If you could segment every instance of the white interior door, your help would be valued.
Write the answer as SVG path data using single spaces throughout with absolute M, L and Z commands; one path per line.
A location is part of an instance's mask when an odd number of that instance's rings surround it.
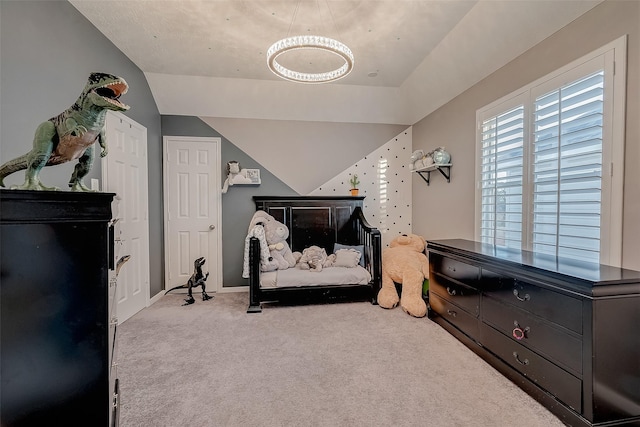
M 103 191 L 117 193 L 112 206 L 113 217 L 118 219 L 115 225 L 115 261 L 126 255 L 130 255 L 129 261 L 122 267 L 117 278 L 116 301 L 118 323 L 123 322 L 148 305 L 150 297 L 149 276 L 149 248 L 147 134 L 146 128 L 121 113 L 109 111 L 106 120 L 105 129 L 109 151 L 108 155 L 102 159 Z
M 220 152 L 221 138 L 175 137 L 165 136 L 164 141 L 165 250 L 165 291 L 186 284 L 194 270 L 194 261 L 200 257 L 204 257 L 206 261 L 202 271 L 210 273 L 206 286 L 207 291 L 217 292 L 222 281 L 221 254 L 221 234 L 219 228 L 221 214 L 220 205 Z M 192 291 L 197 302 L 202 288 L 197 288 Z M 187 292 L 181 289 L 172 292 Z

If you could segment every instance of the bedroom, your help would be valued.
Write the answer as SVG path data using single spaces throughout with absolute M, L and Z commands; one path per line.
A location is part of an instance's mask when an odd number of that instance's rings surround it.
M 208 114 L 175 111 L 161 113 L 143 72 L 124 55 L 68 2 L 18 2 L 2 1 L 0 8 L 2 22 L 1 103 L 1 154 L 3 162 L 20 154 L 31 142 L 33 130 L 41 120 L 68 106 L 89 72 L 96 70 L 110 71 L 124 75 L 132 88 L 125 98 L 132 108 L 128 115 L 147 128 L 149 155 L 150 299 L 156 297 L 165 289 L 163 228 L 162 135 L 223 137 L 222 161 L 237 159 L 246 167 L 262 169 L 262 184 L 253 192 L 231 190 L 222 203 L 222 239 L 226 245 L 238 245 L 223 255 L 223 288 L 243 285 L 240 274 L 241 247 L 253 207 L 250 195 L 295 195 L 294 182 L 287 184 L 226 137 L 226 130 L 241 127 L 254 129 L 253 137 L 272 130 L 273 122 L 268 119 L 214 117 L 221 129 L 216 129 L 200 118 Z M 411 212 L 413 231 L 432 239 L 451 237 L 474 238 L 474 151 L 476 110 L 624 35 L 628 35 L 625 167 L 623 215 L 622 266 L 640 270 L 640 197 L 637 186 L 630 184 L 640 182 L 640 170 L 634 166 L 640 159 L 639 89 L 640 73 L 640 37 L 637 2 L 606 1 L 597 4 L 574 21 L 550 35 L 482 80 L 446 101 L 430 114 L 398 123 L 393 122 L 343 125 L 328 122 L 329 134 L 356 134 L 365 146 L 347 165 L 358 161 L 412 125 L 412 148 L 432 149 L 434 145 L 445 145 L 455 158 L 451 184 L 437 178 L 428 188 L 417 176 L 412 177 Z M 317 127 L 294 120 L 286 120 L 290 132 L 285 134 L 290 144 L 303 131 Z M 69 169 L 60 166 L 61 171 L 47 171 L 45 175 L 58 182 L 65 182 Z M 234 217 L 240 211 L 246 218 L 242 225 L 234 225 Z M 34 102 L 33 94 L 40 94 L 44 97 Z M 96 165 L 93 172 L 99 178 L 100 167 Z M 306 147 L 305 154 L 313 155 L 312 147 Z M 286 169 L 287 159 L 277 169 Z

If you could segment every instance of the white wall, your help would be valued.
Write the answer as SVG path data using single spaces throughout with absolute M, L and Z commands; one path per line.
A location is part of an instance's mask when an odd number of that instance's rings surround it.
M 367 220 L 381 231 L 383 247 L 387 246 L 393 238 L 401 234 L 412 232 L 412 211 L 411 206 L 412 174 L 409 169 L 409 158 L 412 152 L 412 128 L 409 127 L 380 147 L 346 169 L 310 193 L 315 196 L 348 195 L 350 187 L 349 180 L 356 173 L 360 182 L 358 194 L 366 196 L 363 211 Z

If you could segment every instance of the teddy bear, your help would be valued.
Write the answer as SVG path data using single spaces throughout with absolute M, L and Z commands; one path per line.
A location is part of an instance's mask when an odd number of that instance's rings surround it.
M 382 258 L 382 286 L 378 294 L 378 303 L 381 307 L 389 309 L 394 308 L 399 302 L 405 312 L 415 317 L 422 317 L 426 315 L 427 309 L 426 304 L 422 297 L 422 290 L 424 279 L 428 277 L 429 271 L 428 260 L 424 252 L 426 242 L 422 236 L 411 234 L 403 234 L 393 239 L 388 247 L 384 250 Z M 401 297 L 399 298 L 395 283 L 401 284 Z
M 296 266 L 301 269 L 319 272 L 324 268 L 332 266 L 336 256 L 335 254 L 327 255 L 326 250 L 317 246 L 311 246 L 304 249 Z M 293 257 L 297 257 L 295 253 Z
M 254 214 L 254 219 L 263 223 L 265 233 L 265 237 L 269 250 L 272 261 L 276 265 L 278 270 L 290 268 L 296 266 L 296 260 L 286 240 L 289 235 L 289 231 L 285 224 L 278 221 L 272 216 L 263 211 L 258 211 L 258 218 Z

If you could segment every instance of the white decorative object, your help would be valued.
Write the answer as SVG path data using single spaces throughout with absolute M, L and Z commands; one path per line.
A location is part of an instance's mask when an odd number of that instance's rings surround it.
M 326 37 L 310 35 L 304 35 L 285 38 L 274 43 L 267 51 L 267 61 L 269 69 L 278 76 L 286 80 L 297 82 L 314 84 L 335 81 L 347 76 L 352 70 L 354 65 L 354 57 L 350 49 L 342 43 L 336 40 Z M 307 73 L 289 69 L 277 62 L 277 58 L 286 52 L 301 49 L 318 49 L 339 56 L 344 60 L 344 64 L 340 67 L 334 70 L 318 73 Z
M 419 168 L 423 167 L 423 166 L 422 162 L 425 155 L 423 150 L 415 150 L 410 157 L 410 162 L 409 166 L 412 171 Z
M 261 183 L 260 174 L 260 169 L 244 169 L 241 171 L 245 172 L 245 177 L 249 180 L 248 184 L 259 184 Z
M 432 157 L 435 164 L 441 165 L 445 164 L 449 164 L 451 160 L 451 158 L 450 154 L 446 151 L 445 151 L 444 147 L 439 147 L 433 151 Z
M 228 190 L 228 186 L 238 185 L 259 184 L 261 183 L 260 176 L 260 169 L 242 169 L 238 161 L 231 161 L 227 163 L 227 174 L 228 174 L 223 186 L 222 193 L 225 194 Z

